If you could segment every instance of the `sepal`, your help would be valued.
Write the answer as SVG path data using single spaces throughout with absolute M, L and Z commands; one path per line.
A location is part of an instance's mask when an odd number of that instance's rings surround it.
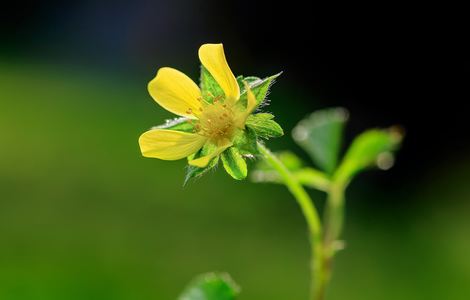
M 246 162 L 244 158 L 240 152 L 237 147 L 231 147 L 222 153 L 221 158 L 224 168 L 229 175 L 233 178 L 237 180 L 242 180 L 246 178 L 248 172 L 247 170 L 247 166 Z
M 257 113 L 259 114 L 249 115 L 246 121 L 246 127 L 253 129 L 257 136 L 266 139 L 280 137 L 284 134 L 282 127 L 278 123 L 273 120 L 274 116 L 268 113 Z
M 188 164 L 186 168 L 186 173 L 183 185 L 185 185 L 192 179 L 198 178 L 202 176 L 212 169 L 217 166 L 219 160 L 219 156 L 216 156 L 210 161 L 206 167 L 202 168 L 194 166 Z M 192 155 L 188 157 L 188 161 L 192 160 L 208 155 L 214 151 L 216 151 L 217 147 L 211 144 L 207 143 L 199 151 Z
M 194 125 L 194 121 L 190 119 L 184 117 L 180 117 L 178 118 L 170 119 L 166 120 L 164 124 L 152 127 L 151 129 L 164 129 L 180 131 L 193 133 L 195 130 Z

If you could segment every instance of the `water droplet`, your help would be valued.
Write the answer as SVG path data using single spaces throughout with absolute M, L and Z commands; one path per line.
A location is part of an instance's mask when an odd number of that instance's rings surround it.
M 388 170 L 393 167 L 395 160 L 394 156 L 392 153 L 388 152 L 385 152 L 378 155 L 376 163 L 378 168 L 382 170 Z

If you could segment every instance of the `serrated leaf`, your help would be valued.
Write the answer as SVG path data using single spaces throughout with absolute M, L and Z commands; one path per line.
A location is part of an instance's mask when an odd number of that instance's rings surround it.
M 152 129 L 164 129 L 181 131 L 186 132 L 194 132 L 194 127 L 193 120 L 183 117 L 179 117 L 181 118 L 176 118 L 167 120 L 164 124 L 152 127 Z
M 329 174 L 332 174 L 336 167 L 342 143 L 344 127 L 348 117 L 348 111 L 342 108 L 331 108 L 314 112 L 306 118 L 299 122 L 293 131 L 292 135 L 297 144 L 303 148 L 310 156 L 317 166 Z
M 186 173 L 183 185 L 186 185 L 191 179 L 195 178 L 200 177 L 212 169 L 217 165 L 219 160 L 219 156 L 216 156 L 210 161 L 206 167 L 202 168 L 190 165 L 187 165 L 186 169 Z M 192 160 L 204 156 L 209 155 L 212 151 L 216 151 L 217 147 L 209 143 L 207 143 L 197 152 L 189 157 L 188 156 L 188 160 Z
M 240 75 L 236 79 L 238 84 L 240 88 L 240 94 L 246 93 L 245 92 L 244 84 L 243 82 L 245 81 L 250 85 L 258 81 L 261 81 L 260 77 L 250 76 L 245 77 Z
M 221 274 L 217 273 L 207 273 L 209 274 L 204 274 L 197 277 L 187 286 L 183 292 L 179 297 L 178 300 L 235 300 L 239 292 L 239 288 L 229 275 L 224 273 Z
M 398 148 L 402 139 L 402 133 L 395 128 L 389 129 L 374 129 L 366 131 L 355 138 L 345 155 L 342 162 L 335 175 L 338 181 L 348 182 L 358 173 L 370 167 L 377 165 L 377 161 L 384 154 L 389 154 Z
M 264 79 L 259 79 L 255 77 L 248 77 L 244 78 L 247 82 L 257 101 L 257 107 L 264 101 L 268 94 L 270 88 L 275 81 L 276 78 L 280 76 L 282 72 L 271 76 Z M 247 100 L 247 92 L 243 89 L 240 96 L 239 102 L 246 106 Z
M 254 76 L 249 76 L 245 77 L 242 79 L 250 84 L 252 84 L 256 82 L 261 80 L 261 78 Z
M 228 174 L 237 180 L 241 180 L 246 178 L 247 174 L 247 165 L 245 160 L 239 150 L 235 147 L 231 147 L 222 153 L 221 157 L 223 164 L 224 168 Z
M 236 135 L 235 135 L 233 143 L 235 147 L 239 150 L 242 155 L 253 155 L 258 154 L 257 141 L 257 136 L 253 129 L 246 127 L 245 130 L 240 130 L 240 132 Z
M 217 82 L 207 69 L 203 66 L 201 64 L 200 85 L 201 90 L 203 98 L 207 101 L 212 102 L 213 101 L 215 97 L 221 96 L 225 96 L 223 91 Z
M 219 159 L 218 155 L 210 161 L 206 167 L 202 168 L 196 167 L 197 166 L 188 165 L 186 168 L 186 174 L 183 185 L 186 185 L 191 179 L 203 176 L 205 174 L 212 169 L 217 166 Z
M 269 88 L 274 84 L 276 78 L 280 76 L 282 73 L 281 71 L 280 73 L 273 75 L 259 81 L 256 81 L 250 84 L 250 88 L 255 96 L 259 105 L 261 103 L 265 100 L 269 92 Z
M 268 113 L 259 113 L 257 114 L 251 115 L 247 118 L 246 122 L 246 126 L 254 130 L 256 134 L 260 137 L 267 139 L 274 137 L 281 137 L 284 133 L 282 127 L 278 123 L 273 120 L 274 116 Z

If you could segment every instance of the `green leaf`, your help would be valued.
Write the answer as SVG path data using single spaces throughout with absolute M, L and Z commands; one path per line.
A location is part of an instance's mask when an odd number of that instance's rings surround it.
M 273 169 L 271 165 L 264 160 L 258 160 L 252 172 L 250 177 L 252 181 L 257 182 L 283 183 L 281 178 L 275 169 Z M 300 169 L 305 165 L 298 156 L 293 153 L 289 151 L 283 151 L 281 152 L 275 153 L 275 156 L 285 165 L 288 170 L 292 172 Z
M 293 172 L 293 174 L 301 184 L 311 188 L 314 188 L 323 191 L 328 191 L 331 182 L 327 175 L 320 171 L 310 167 L 306 167 L 301 169 Z
M 181 131 L 186 132 L 194 132 L 194 126 L 193 121 L 189 119 L 184 117 L 179 117 L 181 118 L 176 118 L 167 120 L 164 124 L 157 126 L 152 127 L 152 129 L 164 129 Z
M 348 111 L 342 108 L 331 108 L 314 112 L 309 116 L 298 123 L 294 129 L 292 134 L 294 139 L 310 156 L 317 166 L 331 175 L 337 166 L 338 158 L 340 152 L 345 124 L 348 118 Z
M 212 169 L 217 166 L 219 160 L 219 156 L 216 156 L 210 161 L 206 167 L 202 168 L 196 167 L 197 166 L 188 165 L 186 169 L 186 174 L 183 185 L 186 185 L 191 179 L 203 176 L 205 174 Z M 188 160 L 190 160 L 205 156 L 216 150 L 217 148 L 216 146 L 209 143 L 207 143 L 197 152 L 189 157 L 188 156 Z
M 284 165 L 291 171 L 295 171 L 301 169 L 304 165 L 304 164 L 300 158 L 292 152 L 288 151 L 284 151 L 277 154 L 276 153 L 277 156 Z
M 257 100 L 258 104 L 260 104 L 264 101 L 267 96 L 269 92 L 270 87 L 274 84 L 276 78 L 280 76 L 282 72 L 276 74 L 261 80 L 250 83 L 250 88 L 255 96 Z
M 243 82 L 245 81 L 250 85 L 258 81 L 260 81 L 262 80 L 258 77 L 252 76 L 244 77 L 241 75 L 236 78 L 236 79 L 240 89 L 240 94 L 242 94 L 246 92 L 245 89 L 244 84 Z
M 217 166 L 219 160 L 219 156 L 218 156 L 214 158 L 213 158 L 206 167 L 202 168 L 197 167 L 190 165 L 187 166 L 186 170 L 186 174 L 183 185 L 184 186 L 192 179 L 196 178 L 201 177 L 205 174 L 212 169 Z
M 254 76 L 249 76 L 245 77 L 242 79 L 250 84 L 252 84 L 256 82 L 261 80 L 261 78 Z
M 276 78 L 280 76 L 282 72 L 271 76 L 264 79 L 260 79 L 256 77 L 248 77 L 244 78 L 249 85 L 257 101 L 258 106 L 263 102 L 268 94 L 270 88 L 275 81 Z M 247 102 L 247 92 L 243 89 L 241 93 L 239 102 L 245 106 Z M 238 84 L 242 87 L 245 85 L 242 85 Z
M 326 191 L 330 185 L 330 181 L 327 176 L 327 175 L 320 171 L 309 167 L 305 167 L 300 158 L 290 151 L 284 151 L 276 154 L 276 156 L 300 183 L 308 187 L 314 188 L 319 190 Z M 250 178 L 255 182 L 261 182 L 282 183 L 282 179 L 277 172 L 269 164 L 262 160 L 256 164 L 255 169 L 251 174 L 252 174 Z
M 293 171 L 301 169 L 305 164 L 304 163 L 297 155 L 290 151 L 283 151 L 275 153 L 275 155 L 286 167 L 289 171 Z M 264 160 L 259 160 L 255 166 L 257 170 L 265 170 L 269 171 L 273 169 L 270 164 L 269 164 Z
M 223 274 L 215 273 L 207 273 L 209 274 L 204 274 L 197 277 L 187 286 L 183 292 L 179 297 L 178 300 L 234 300 L 239 293 L 239 288 L 235 282 L 231 278 L 228 274 L 222 273 Z
M 279 124 L 273 120 L 274 116 L 268 113 L 257 113 L 259 114 L 250 115 L 247 119 L 246 126 L 254 130 L 256 134 L 260 137 L 267 139 L 274 137 L 279 137 L 284 134 L 283 130 Z
M 401 143 L 403 135 L 402 135 L 401 131 L 394 127 L 387 129 L 372 129 L 365 132 L 356 137 L 346 153 L 341 164 L 336 172 L 335 177 L 342 182 L 348 182 L 358 173 L 370 167 L 377 166 L 385 166 L 389 168 L 393 162 L 393 156 L 390 154 L 397 149 Z M 389 161 L 383 161 L 384 159 Z
M 245 160 L 238 149 L 235 147 L 231 147 L 224 151 L 221 156 L 223 165 L 227 173 L 237 180 L 241 180 L 246 178 L 247 174 L 247 165 Z
M 205 67 L 201 65 L 200 86 L 202 94 L 202 97 L 207 101 L 211 103 L 214 99 L 216 97 L 225 95 L 223 91 L 212 75 L 210 73 Z
M 253 129 L 246 127 L 245 130 L 240 130 L 238 134 L 235 135 L 233 143 L 235 147 L 239 150 L 242 155 L 253 155 L 258 154 L 257 141 L 257 136 Z

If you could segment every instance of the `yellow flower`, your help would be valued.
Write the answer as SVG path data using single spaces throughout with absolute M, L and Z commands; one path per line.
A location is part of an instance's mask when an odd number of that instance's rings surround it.
M 206 167 L 211 160 L 233 145 L 235 137 L 240 130 L 244 130 L 247 119 L 256 107 L 257 101 L 248 84 L 244 82 L 246 93 L 246 103 L 240 103 L 240 87 L 226 60 L 222 44 L 203 44 L 199 50 L 199 58 L 204 68 L 209 72 L 220 88 L 222 93 L 218 95 L 203 95 L 199 87 L 187 76 L 178 70 L 166 67 L 159 69 L 156 76 L 148 85 L 149 93 L 158 104 L 167 110 L 177 115 L 187 118 L 189 123 L 195 126 L 192 132 L 186 132 L 159 128 L 150 130 L 142 134 L 139 139 L 139 144 L 143 156 L 168 160 L 176 160 L 189 157 L 189 164 L 201 168 Z M 192 159 L 193 155 L 206 145 L 211 146 L 212 151 L 206 155 Z

